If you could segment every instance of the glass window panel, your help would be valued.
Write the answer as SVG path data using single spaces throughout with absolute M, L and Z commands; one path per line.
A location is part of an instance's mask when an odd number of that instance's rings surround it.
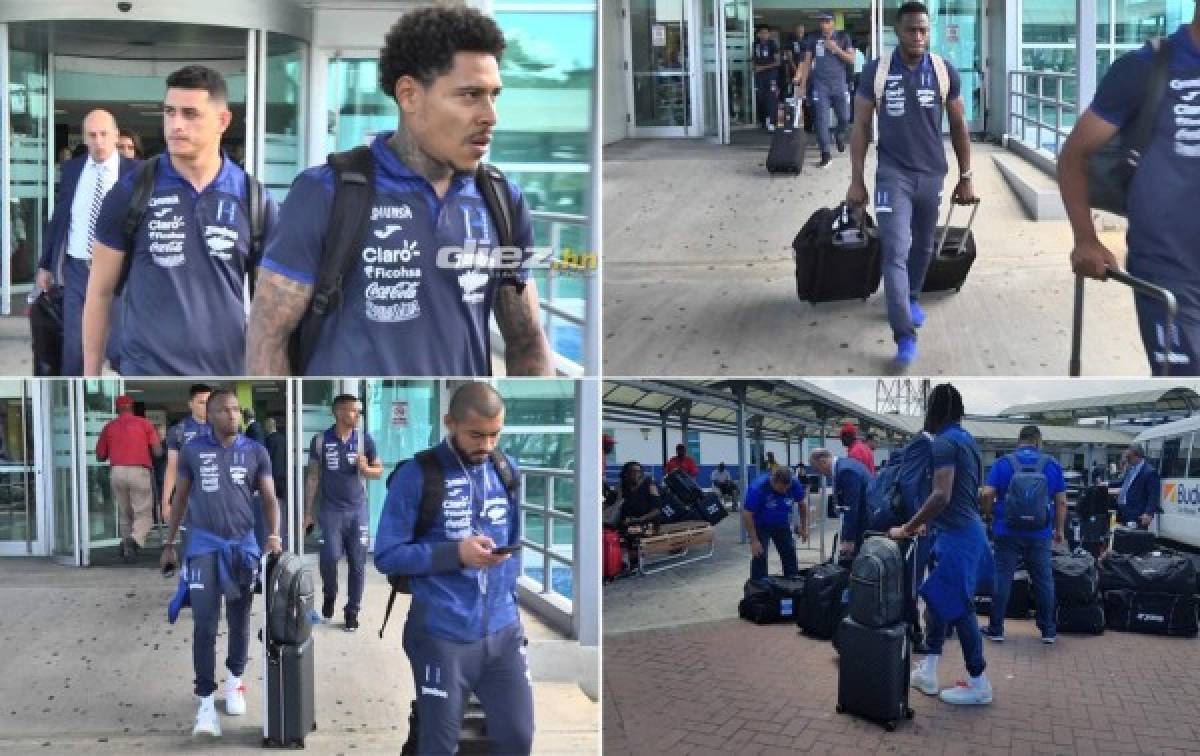
M 1022 40 L 1024 44 L 1035 43 L 1054 43 L 1061 44 L 1074 43 L 1076 38 L 1076 0 L 1025 0 L 1022 4 Z
M 1112 0 L 1096 0 L 1096 34 L 1097 44 L 1101 46 L 1112 43 L 1110 38 L 1112 32 L 1110 3 L 1111 5 Z
M 87 461 L 88 528 L 86 538 L 91 547 L 114 545 L 119 537 L 118 507 L 111 488 L 111 468 L 109 464 L 100 462 L 94 454 L 99 435 L 104 426 L 116 416 L 115 401 L 120 389 L 119 381 L 108 379 L 89 379 L 84 382 L 84 437 L 82 453 Z
M 0 222 L 0 233 L 9 233 L 11 248 L 11 279 L 14 285 L 31 284 L 43 241 L 44 224 L 50 213 L 47 182 L 49 141 L 53 130 L 47 99 L 48 73 L 46 68 L 48 43 L 43 24 L 14 24 L 9 25 L 9 50 L 7 92 L 10 117 L 9 154 L 11 203 L 4 222 Z
M 441 421 L 439 413 L 439 396 L 436 381 L 372 380 L 366 382 L 364 400 L 365 424 L 376 443 L 380 459 L 384 466 L 384 475 L 380 479 L 368 482 L 368 498 L 370 517 L 370 533 L 374 535 L 386 498 L 386 478 L 396 464 L 437 443 L 441 437 Z M 332 424 L 332 414 L 327 423 Z
M 1200 448 L 1197 448 L 1197 443 L 1200 442 L 1200 438 L 1197 438 L 1197 434 L 1192 434 L 1192 448 L 1187 467 L 1187 477 L 1192 478 L 1200 477 Z
M 1160 472 L 1160 476 L 1164 478 L 1185 477 L 1187 465 L 1187 443 L 1189 439 L 1186 437 L 1166 439 L 1163 443 Z
M 304 167 L 304 144 L 303 83 L 305 56 L 305 45 L 302 41 L 283 34 L 268 33 L 267 54 L 264 150 L 264 184 L 278 202 L 282 202 L 294 178 Z
M 1115 5 L 1114 22 L 1114 41 L 1118 44 L 1138 44 L 1156 36 L 1164 36 L 1176 30 L 1180 24 L 1189 21 L 1195 4 L 1186 0 L 1114 0 Z

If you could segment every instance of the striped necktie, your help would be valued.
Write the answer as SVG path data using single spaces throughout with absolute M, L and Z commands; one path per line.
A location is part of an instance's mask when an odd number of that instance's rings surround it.
M 87 243 L 87 254 L 90 261 L 92 247 L 95 237 L 96 226 L 103 200 L 106 195 L 105 182 L 106 165 L 99 163 L 93 163 L 95 170 L 95 180 L 94 191 L 89 216 Z

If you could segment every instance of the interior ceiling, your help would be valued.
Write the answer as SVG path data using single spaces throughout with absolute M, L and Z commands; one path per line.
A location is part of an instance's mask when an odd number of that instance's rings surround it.
M 217 60 L 238 60 L 246 57 L 247 30 L 224 27 L 132 21 L 65 21 L 53 23 L 53 48 L 56 52 L 78 57 L 87 57 L 195 62 Z

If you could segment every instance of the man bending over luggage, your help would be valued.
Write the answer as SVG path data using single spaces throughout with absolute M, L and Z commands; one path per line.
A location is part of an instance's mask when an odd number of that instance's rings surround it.
M 984 704 L 992 702 L 992 689 L 986 677 L 983 643 L 973 603 L 978 576 L 995 569 L 978 507 L 977 497 L 982 471 L 981 454 L 974 438 L 959 425 L 965 412 L 959 392 L 949 384 L 939 384 L 930 393 L 926 425 L 935 435 L 932 451 L 933 480 L 931 493 L 915 516 L 903 525 L 889 529 L 889 536 L 897 540 L 913 538 L 923 526 L 930 525 L 938 531 L 933 551 L 937 563 L 919 590 L 930 613 L 926 639 L 929 652 L 912 673 L 911 685 L 927 695 L 939 695 L 937 669 L 948 624 L 954 626 L 960 642 L 969 680 L 940 691 L 940 700 L 953 704 Z
M 849 206 L 865 207 L 870 199 L 863 172 L 873 116 L 878 109 L 879 125 L 875 204 L 883 256 L 884 280 L 888 317 L 897 347 L 896 364 L 905 369 L 917 358 L 917 330 L 926 318 L 917 302 L 933 252 L 940 203 L 947 167 L 941 132 L 943 110 L 947 114 L 960 173 L 951 201 L 967 205 L 974 201 L 969 134 L 966 123 L 958 73 L 951 63 L 928 51 L 930 22 L 927 8 L 920 2 L 905 2 L 898 11 L 894 28 L 900 44 L 887 61 L 873 60 L 865 67 L 857 93 L 851 145 L 852 180 L 845 199 Z M 881 89 L 882 103 L 877 101 L 877 74 L 880 65 L 887 66 Z
M 1003 623 L 1017 562 L 1023 560 L 1029 573 L 1035 595 L 1037 611 L 1036 621 L 1044 643 L 1050 644 L 1056 641 L 1055 595 L 1051 561 L 1051 543 L 1063 543 L 1067 509 L 1066 486 L 1061 467 L 1052 457 L 1040 451 L 1041 431 L 1035 424 L 1020 429 L 1017 450 L 998 459 L 990 470 L 980 498 L 983 511 L 993 508 L 993 530 L 996 571 L 990 624 L 981 631 L 992 640 L 1000 642 L 1004 641 Z
M 281 540 L 278 534 L 279 513 L 267 449 L 238 433 L 242 417 L 236 394 L 220 388 L 209 395 L 207 413 L 213 435 L 199 435 L 181 451 L 167 538 L 160 561 L 161 567 L 181 566 L 179 587 L 168 615 L 173 623 L 181 607 L 190 603 L 193 613 L 193 658 L 196 694 L 200 701 L 193 733 L 220 736 L 221 728 L 215 705 L 215 650 L 222 596 L 228 630 L 227 677 L 225 685 L 225 710 L 230 717 L 245 713 L 245 686 L 241 679 L 246 665 L 252 597 L 261 551 L 255 536 L 255 508 L 261 505 L 268 530 L 265 547 L 271 554 L 281 552 Z M 186 515 L 189 523 L 189 541 L 181 563 L 176 553 L 179 526 Z
M 319 521 L 321 529 L 320 569 L 323 594 L 322 615 L 327 621 L 333 617 L 338 590 L 338 564 L 344 552 L 348 565 L 348 594 L 344 612 L 344 628 L 348 633 L 357 630 L 365 579 L 365 565 L 369 536 L 369 520 L 365 480 L 379 479 L 384 469 L 378 458 L 374 439 L 367 432 L 357 430 L 362 407 L 357 397 L 343 393 L 333 400 L 334 425 L 313 437 L 310 446 L 305 490 L 306 494 L 305 529 Z M 320 515 L 314 515 L 319 490 Z
M 810 456 L 810 463 L 818 473 L 832 482 L 832 499 L 842 514 L 839 553 L 842 559 L 851 559 L 857 552 L 868 528 L 869 514 L 867 491 L 872 477 L 866 467 L 858 460 L 850 457 L 838 458 L 826 449 L 814 449 Z
M 376 535 L 375 566 L 386 576 L 409 576 L 412 598 L 402 644 L 411 664 L 417 693 L 417 714 L 419 721 L 419 754 L 451 754 L 456 751 L 465 701 L 474 691 L 485 712 L 493 753 L 529 754 L 534 730 L 532 693 L 524 651 L 525 639 L 515 598 L 520 564 L 509 549 L 521 545 L 519 498 L 514 481 L 520 480 L 514 462 L 495 447 L 504 425 L 505 407 L 499 394 L 486 383 L 473 382 L 462 385 L 452 396 L 444 421 L 447 431 L 445 441 L 399 468 L 390 486 Z
M 742 517 L 744 526 L 749 536 L 752 556 L 751 579 L 765 578 L 768 573 L 768 545 L 773 541 L 779 552 L 784 575 L 790 577 L 798 575 L 799 570 L 791 520 L 791 503 L 795 503 L 798 517 L 794 531 L 806 543 L 808 539 L 808 521 L 805 500 L 805 487 L 802 482 L 794 478 L 791 469 L 779 464 L 771 472 L 759 476 L 747 489 Z

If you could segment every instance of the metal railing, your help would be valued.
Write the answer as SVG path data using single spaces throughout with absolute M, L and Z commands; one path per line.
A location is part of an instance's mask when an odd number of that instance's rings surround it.
M 1048 153 L 1052 159 L 1056 159 L 1066 138 L 1073 127 L 1078 110 L 1077 104 L 1072 100 L 1064 99 L 1064 87 L 1076 81 L 1076 75 L 1067 73 L 1018 69 L 1008 72 L 1009 136 L 1032 148 Z M 1068 123 L 1067 114 L 1071 116 Z
M 540 302 L 543 313 L 542 325 L 547 334 L 553 334 L 555 322 L 562 322 L 578 329 L 579 345 L 584 345 L 585 320 L 583 316 L 569 311 L 557 303 L 560 281 L 564 275 L 579 276 L 596 275 L 594 252 L 577 251 L 579 259 L 572 260 L 562 259 L 564 231 L 569 227 L 587 228 L 590 219 L 583 215 L 546 211 L 532 211 L 531 216 L 535 227 L 540 223 L 549 223 L 549 246 L 554 250 L 556 263 L 545 271 L 545 290 L 540 293 Z M 552 342 L 555 352 L 557 371 L 568 376 L 583 376 L 585 366 L 562 354 Z
M 522 572 L 540 559 L 542 570 L 542 578 L 539 593 L 543 595 L 555 594 L 560 597 L 559 602 L 570 602 L 573 615 L 574 598 L 577 594 L 575 562 L 576 544 L 578 537 L 575 511 L 565 512 L 554 508 L 556 481 L 574 482 L 576 476 L 574 471 L 552 468 L 522 467 L 520 471 L 521 483 L 521 516 L 536 515 L 542 518 L 541 543 L 531 539 L 532 534 L 522 526 L 522 543 L 525 554 L 522 558 Z M 565 566 L 572 577 L 571 597 L 566 597 L 553 589 L 554 566 Z M 572 536 L 569 553 L 562 553 L 555 550 L 554 527 L 556 523 L 569 523 Z M 526 499 L 530 480 L 536 478 L 544 479 L 545 485 L 544 495 L 539 503 L 533 503 Z M 576 502 L 571 506 L 574 511 Z

